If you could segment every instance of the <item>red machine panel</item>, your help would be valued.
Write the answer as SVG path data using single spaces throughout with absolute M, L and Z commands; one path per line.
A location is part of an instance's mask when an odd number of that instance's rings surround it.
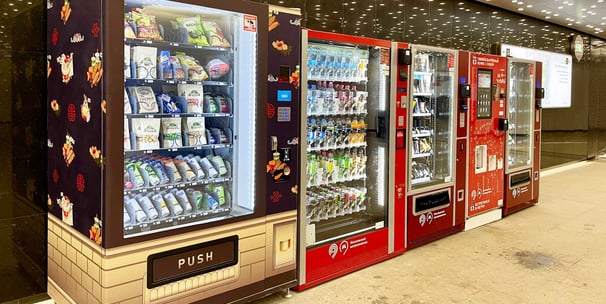
M 506 73 L 507 63 L 505 57 L 493 55 L 464 52 L 469 58 L 468 74 L 464 77 L 469 80 L 470 90 L 468 138 L 469 142 L 467 170 L 467 218 L 473 217 L 500 208 L 503 202 L 503 191 L 505 140 L 505 135 L 508 124 L 505 111 Z M 459 75 L 459 80 L 463 79 L 464 75 Z M 460 58 L 464 57 L 462 52 Z
M 302 33 L 302 62 L 306 63 L 301 68 L 302 97 L 307 103 L 302 109 L 301 153 L 306 155 L 301 166 L 301 202 L 299 210 L 299 231 L 298 290 L 305 289 L 401 253 L 404 249 L 403 216 L 393 212 L 404 205 L 395 208 L 393 196 L 396 191 L 392 180 L 395 169 L 389 166 L 393 157 L 397 138 L 403 143 L 402 132 L 396 132 L 392 125 L 395 118 L 390 74 L 392 67 L 392 45 L 390 41 L 308 30 L 304 29 Z
M 405 231 L 406 221 L 405 217 L 406 211 L 406 186 L 408 173 L 407 168 L 407 113 L 408 91 L 408 82 L 410 74 L 409 68 L 411 63 L 411 51 L 408 43 L 394 42 L 392 47 L 396 52 L 394 60 L 395 64 L 394 74 L 392 78 L 396 91 L 395 109 L 396 133 L 394 162 L 395 166 L 395 204 L 394 208 L 395 222 L 396 226 L 394 240 L 395 250 L 404 250 L 405 246 Z
M 505 152 L 506 159 L 505 174 L 505 197 L 503 215 L 507 215 L 532 205 L 535 182 L 538 183 L 538 169 L 539 163 L 538 156 L 540 152 L 540 135 L 536 134 L 536 125 L 540 123 L 540 113 L 537 114 L 536 98 L 535 97 L 537 84 L 535 79 L 540 79 L 537 74 L 537 62 L 515 58 L 508 58 L 507 69 L 507 113 L 509 127 L 507 131 L 506 147 Z
M 463 222 L 457 222 L 457 203 L 455 187 L 456 181 L 456 166 L 461 165 L 458 160 L 466 158 L 457 150 L 458 116 L 457 81 L 458 51 L 421 45 L 411 45 L 411 63 L 408 85 L 407 139 L 408 147 L 406 161 L 408 165 L 407 170 L 407 244 L 408 248 L 415 247 L 463 229 Z

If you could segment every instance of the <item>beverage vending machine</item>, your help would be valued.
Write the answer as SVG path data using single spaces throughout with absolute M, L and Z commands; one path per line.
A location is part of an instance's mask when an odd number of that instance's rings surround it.
M 302 290 L 383 260 L 399 252 L 392 241 L 395 228 L 392 212 L 393 208 L 392 186 L 389 182 L 394 170 L 390 166 L 390 150 L 392 143 L 390 83 L 391 55 L 391 42 L 381 40 L 302 29 L 302 62 L 301 73 L 302 99 L 306 100 L 306 106 L 301 108 L 301 153 L 302 157 L 299 217 L 299 231 L 298 290 Z
M 408 116 L 406 137 L 408 146 L 407 163 L 407 247 L 415 247 L 464 229 L 464 218 L 459 215 L 464 214 L 464 191 L 455 193 L 455 159 L 465 159 L 465 147 L 459 147 L 456 141 L 456 96 L 457 92 L 456 81 L 458 58 L 458 52 L 454 50 L 418 45 L 411 45 L 411 56 L 408 80 L 407 108 Z
M 467 143 L 467 156 L 460 161 L 462 165 L 457 165 L 457 183 L 464 182 L 466 210 L 465 230 L 471 229 L 497 220 L 502 217 L 502 209 L 504 198 L 504 178 L 505 142 L 508 123 L 506 112 L 507 57 L 501 56 L 459 51 L 459 111 L 462 111 L 459 118 L 458 132 L 462 134 Z
M 293 100 L 289 111 L 298 112 L 298 86 L 284 82 L 268 96 L 268 72 L 277 73 L 268 63 L 269 6 L 245 1 L 125 1 L 76 1 L 48 2 L 48 116 L 48 258 L 49 293 L 57 303 L 220 303 L 249 300 L 295 285 L 297 195 L 289 190 L 297 187 L 297 179 L 277 178 L 279 169 L 284 177 L 297 172 L 298 154 L 285 152 L 290 136 L 297 136 L 298 121 L 284 122 L 280 125 L 293 131 L 274 135 L 276 140 L 268 140 L 266 108 L 278 98 L 277 90 L 291 90 Z M 293 54 L 279 62 L 295 71 L 299 55 Z M 268 183 L 266 168 L 270 159 L 276 167 L 271 178 L 283 183 Z M 279 20 L 286 27 L 290 20 Z
M 540 149 L 541 100 L 544 94 L 541 84 L 542 75 L 541 62 L 509 57 L 507 65 L 507 117 L 510 124 L 506 134 L 505 165 L 505 198 L 503 210 L 503 216 L 508 215 L 537 203 L 539 191 Z

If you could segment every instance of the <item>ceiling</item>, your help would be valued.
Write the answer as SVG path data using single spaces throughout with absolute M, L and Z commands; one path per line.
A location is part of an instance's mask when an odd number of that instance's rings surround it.
M 548 22 L 556 24 L 582 32 L 593 35 L 606 40 L 606 0 L 475 0 L 477 1 L 539 19 Z

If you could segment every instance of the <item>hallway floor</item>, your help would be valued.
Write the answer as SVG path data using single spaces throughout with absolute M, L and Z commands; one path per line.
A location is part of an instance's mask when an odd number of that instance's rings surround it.
M 604 274 L 606 261 L 606 160 L 600 159 L 542 171 L 539 204 L 511 215 L 501 220 L 466 232 L 462 232 L 409 251 L 397 257 L 301 292 L 290 291 L 292 298 L 286 299 L 279 293 L 260 300 L 256 304 L 287 303 L 366 303 L 370 304 L 479 303 L 606 303 L 606 281 Z

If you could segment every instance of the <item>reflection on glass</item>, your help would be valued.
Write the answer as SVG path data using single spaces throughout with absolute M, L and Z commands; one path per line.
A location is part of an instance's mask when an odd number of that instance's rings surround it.
M 508 82 L 508 112 L 509 128 L 507 132 L 507 166 L 508 170 L 513 170 L 531 165 L 532 155 L 534 94 L 534 78 L 532 74 L 534 67 L 533 63 L 510 60 L 508 66 L 508 71 L 509 77 Z
M 412 97 L 410 107 L 411 123 L 410 168 L 412 189 L 419 189 L 451 182 L 452 170 L 452 139 L 454 71 L 454 53 L 446 51 L 424 49 L 421 47 L 413 49 L 413 63 L 412 67 L 413 79 L 411 87 Z
M 304 97 L 307 101 L 306 138 L 306 209 L 307 229 L 306 246 L 312 246 L 385 226 L 386 203 L 384 183 L 377 182 L 386 179 L 386 158 L 386 139 L 379 139 L 376 129 L 377 116 L 386 112 L 386 97 L 389 90 L 380 55 L 389 54 L 387 49 L 333 45 L 317 42 L 309 42 L 307 55 L 308 82 Z

